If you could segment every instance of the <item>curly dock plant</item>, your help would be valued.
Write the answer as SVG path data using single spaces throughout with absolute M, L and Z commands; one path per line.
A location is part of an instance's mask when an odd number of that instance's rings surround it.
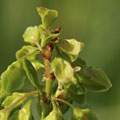
M 108 90 L 112 85 L 107 76 L 101 69 L 89 67 L 84 60 L 79 57 L 79 54 L 84 46 L 85 45 L 81 42 L 73 38 L 71 39 L 62 39 L 60 36 L 60 28 L 56 28 L 52 27 L 53 22 L 55 21 L 58 16 L 58 11 L 41 7 L 37 7 L 37 11 L 41 19 L 41 25 L 31 26 L 26 29 L 23 35 L 24 41 L 26 44 L 21 49 L 16 52 L 16 61 L 9 65 L 7 69 L 1 74 L 0 79 L 0 120 L 97 120 L 96 116 L 90 109 L 85 107 L 86 105 L 84 104 L 85 98 L 88 92 L 104 92 Z

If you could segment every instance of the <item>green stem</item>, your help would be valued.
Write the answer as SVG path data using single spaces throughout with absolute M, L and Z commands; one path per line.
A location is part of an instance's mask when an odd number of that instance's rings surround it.
M 41 52 L 42 50 L 42 49 L 38 42 L 35 43 L 37 47 Z
M 73 109 L 73 105 L 66 101 L 62 99 L 58 98 L 54 98 L 52 99 L 63 103 L 64 103 Z
M 51 92 L 52 80 L 46 80 L 46 85 L 45 89 L 47 96 L 49 96 Z
M 50 70 L 51 70 L 50 67 L 50 63 L 48 59 L 44 59 L 45 69 L 45 79 L 46 83 L 45 87 L 45 91 L 48 97 L 49 96 L 50 96 L 52 84 L 52 82 Z

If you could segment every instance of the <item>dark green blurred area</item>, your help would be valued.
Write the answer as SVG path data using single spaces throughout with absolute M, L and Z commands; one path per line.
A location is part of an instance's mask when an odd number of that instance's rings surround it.
M 0 0 L 0 73 L 5 70 L 8 65 L 15 60 L 15 51 L 20 48 L 23 44 L 23 40 L 22 35 L 27 26 L 36 25 L 34 24 L 39 24 L 40 20 L 35 10 L 35 6 L 43 6 L 54 9 L 57 9 L 59 12 L 58 26 L 61 25 L 62 27 L 63 38 L 75 38 L 85 42 L 85 47 L 81 55 L 85 59 L 90 66 L 100 67 L 107 73 L 111 80 L 113 85 L 112 89 L 108 92 L 103 94 L 90 94 L 88 99 L 89 105 L 93 107 L 97 111 L 98 115 L 101 120 L 120 120 L 120 92 L 119 94 L 120 88 L 120 49 L 120 0 Z

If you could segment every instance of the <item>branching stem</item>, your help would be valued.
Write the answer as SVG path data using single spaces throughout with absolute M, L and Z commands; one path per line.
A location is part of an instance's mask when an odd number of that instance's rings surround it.
M 53 101 L 54 100 L 64 103 L 73 109 L 74 108 L 73 105 L 66 101 L 62 99 L 53 97 Z

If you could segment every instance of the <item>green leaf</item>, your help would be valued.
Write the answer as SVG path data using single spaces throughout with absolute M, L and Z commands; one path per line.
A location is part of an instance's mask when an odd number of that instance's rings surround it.
M 70 99 L 75 102 L 81 104 L 85 103 L 86 97 L 86 92 L 84 87 L 77 84 L 73 85 L 70 85 L 69 89 L 68 87 L 67 90 L 67 96 L 70 96 Z M 72 96 L 72 97 L 71 98 L 71 96 Z
M 32 115 L 31 117 L 32 113 L 31 115 L 31 108 L 32 100 L 30 100 L 28 101 L 27 102 L 22 108 L 19 112 L 18 119 L 21 120 L 31 120 Z
M 0 80 L 1 78 L 1 86 L 2 92 L 9 93 L 16 91 L 21 90 L 24 85 L 24 84 L 26 77 L 25 73 L 22 67 L 21 61 L 20 60 L 13 63 L 9 66 L 8 67 L 6 71 L 2 73 Z
M 0 120 L 8 120 L 9 114 L 9 113 L 3 110 L 0 110 Z
M 13 93 L 13 94 L 9 96 L 4 100 L 2 104 L 3 108 L 4 109 L 0 110 L 0 120 L 8 120 L 8 118 L 12 110 L 16 108 L 22 104 L 23 104 L 23 103 L 27 98 L 27 96 L 26 98 L 24 93 Z
M 38 70 L 42 67 L 44 67 L 43 63 L 42 63 L 41 59 L 39 59 L 37 58 L 40 53 L 40 51 L 38 51 L 38 48 L 28 45 L 27 46 L 23 46 L 21 49 L 16 52 L 16 57 L 18 60 L 22 58 L 25 58 L 32 62 L 32 65 L 36 68 L 34 69 Z
M 63 120 L 63 116 L 59 108 L 56 104 L 56 103 L 53 102 L 52 105 L 53 103 L 53 109 L 45 119 L 42 120 Z
M 83 111 L 86 116 L 87 116 L 88 120 L 98 120 L 97 116 L 94 112 L 89 109 L 84 109 L 81 111 Z
M 20 93 L 16 92 L 6 98 L 3 102 L 2 105 L 4 108 L 11 107 L 11 109 L 17 107 L 21 104 L 23 103 L 23 100 L 24 102 L 26 98 L 24 96 L 26 95 L 24 93 Z
M 88 67 L 81 69 L 79 73 L 77 73 L 77 78 L 80 84 L 82 84 L 90 91 L 98 92 L 102 92 L 106 91 L 110 89 L 112 85 L 108 77 L 105 73 L 105 72 L 100 69 L 94 69 L 89 67 L 87 68 Z
M 2 89 L 2 84 L 1 83 L 2 81 L 0 79 L 0 110 L 2 108 L 1 105 L 1 104 L 4 99 L 6 95 L 5 95 L 3 90 Z
M 58 12 L 55 10 L 49 9 L 42 7 L 38 7 L 37 10 L 38 14 L 40 15 L 43 27 L 45 28 L 49 26 L 55 21 L 58 16 Z
M 73 120 L 86 120 L 84 118 L 84 114 L 80 108 L 78 107 L 74 107 L 73 112 Z M 87 118 L 86 117 L 86 119 L 87 119 Z
M 41 109 L 40 102 L 38 97 L 34 97 L 36 98 L 33 98 L 31 107 L 32 115 L 34 119 L 35 120 L 40 120 L 41 116 Z
M 27 75 L 24 83 L 24 86 L 17 92 L 30 92 L 35 90 L 35 89 L 28 78 L 27 79 Z
M 39 88 L 40 86 L 40 82 L 39 81 L 37 72 L 29 60 L 25 59 L 24 59 L 23 63 L 23 67 L 27 76 L 31 83 L 35 88 Z
M 18 117 L 19 109 L 18 109 L 13 112 L 12 113 L 9 117 L 9 120 L 18 120 Z
M 76 59 L 78 56 L 84 45 L 83 43 L 78 41 L 74 39 L 68 39 L 61 41 L 61 42 L 59 46 L 60 50 L 61 50 L 67 54 L 71 60 L 72 61 L 76 60 Z
M 90 110 L 88 109 L 82 109 L 78 107 L 74 107 L 73 112 L 73 116 L 72 120 L 97 120 L 97 119 L 96 115 Z
M 37 26 L 31 26 L 29 27 L 25 30 L 25 31 L 23 35 L 24 41 L 33 45 L 37 43 L 39 43 L 40 37 L 39 27 Z
M 75 66 L 80 66 L 82 68 L 86 67 L 87 64 L 86 63 L 82 58 L 78 57 L 72 64 L 75 68 Z
M 16 58 L 18 59 L 25 58 L 34 59 L 35 55 L 39 53 L 37 52 L 39 52 L 37 48 L 29 45 L 26 45 L 24 46 L 19 50 L 16 52 Z
M 52 52 L 51 60 L 52 60 L 56 57 L 59 57 L 59 52 L 56 46 L 56 44 L 55 44 L 53 49 Z
M 47 115 L 51 112 L 52 108 L 52 105 L 50 101 L 46 102 L 46 103 L 42 100 L 40 101 L 41 111 L 41 118 L 42 120 L 47 116 L 49 116 Z M 42 96 L 45 97 L 45 95 Z
M 33 66 L 36 70 L 36 71 L 40 71 L 39 70 L 44 68 L 43 61 L 36 58 L 35 60 L 31 60 L 31 62 Z
M 54 59 L 51 64 L 52 71 L 54 72 L 55 76 L 58 81 L 59 82 L 63 84 L 69 83 L 73 82 L 74 78 L 73 79 L 74 75 L 74 72 L 72 67 L 69 62 L 68 62 L 65 60 L 61 58 L 56 58 L 58 57 L 54 58 Z

